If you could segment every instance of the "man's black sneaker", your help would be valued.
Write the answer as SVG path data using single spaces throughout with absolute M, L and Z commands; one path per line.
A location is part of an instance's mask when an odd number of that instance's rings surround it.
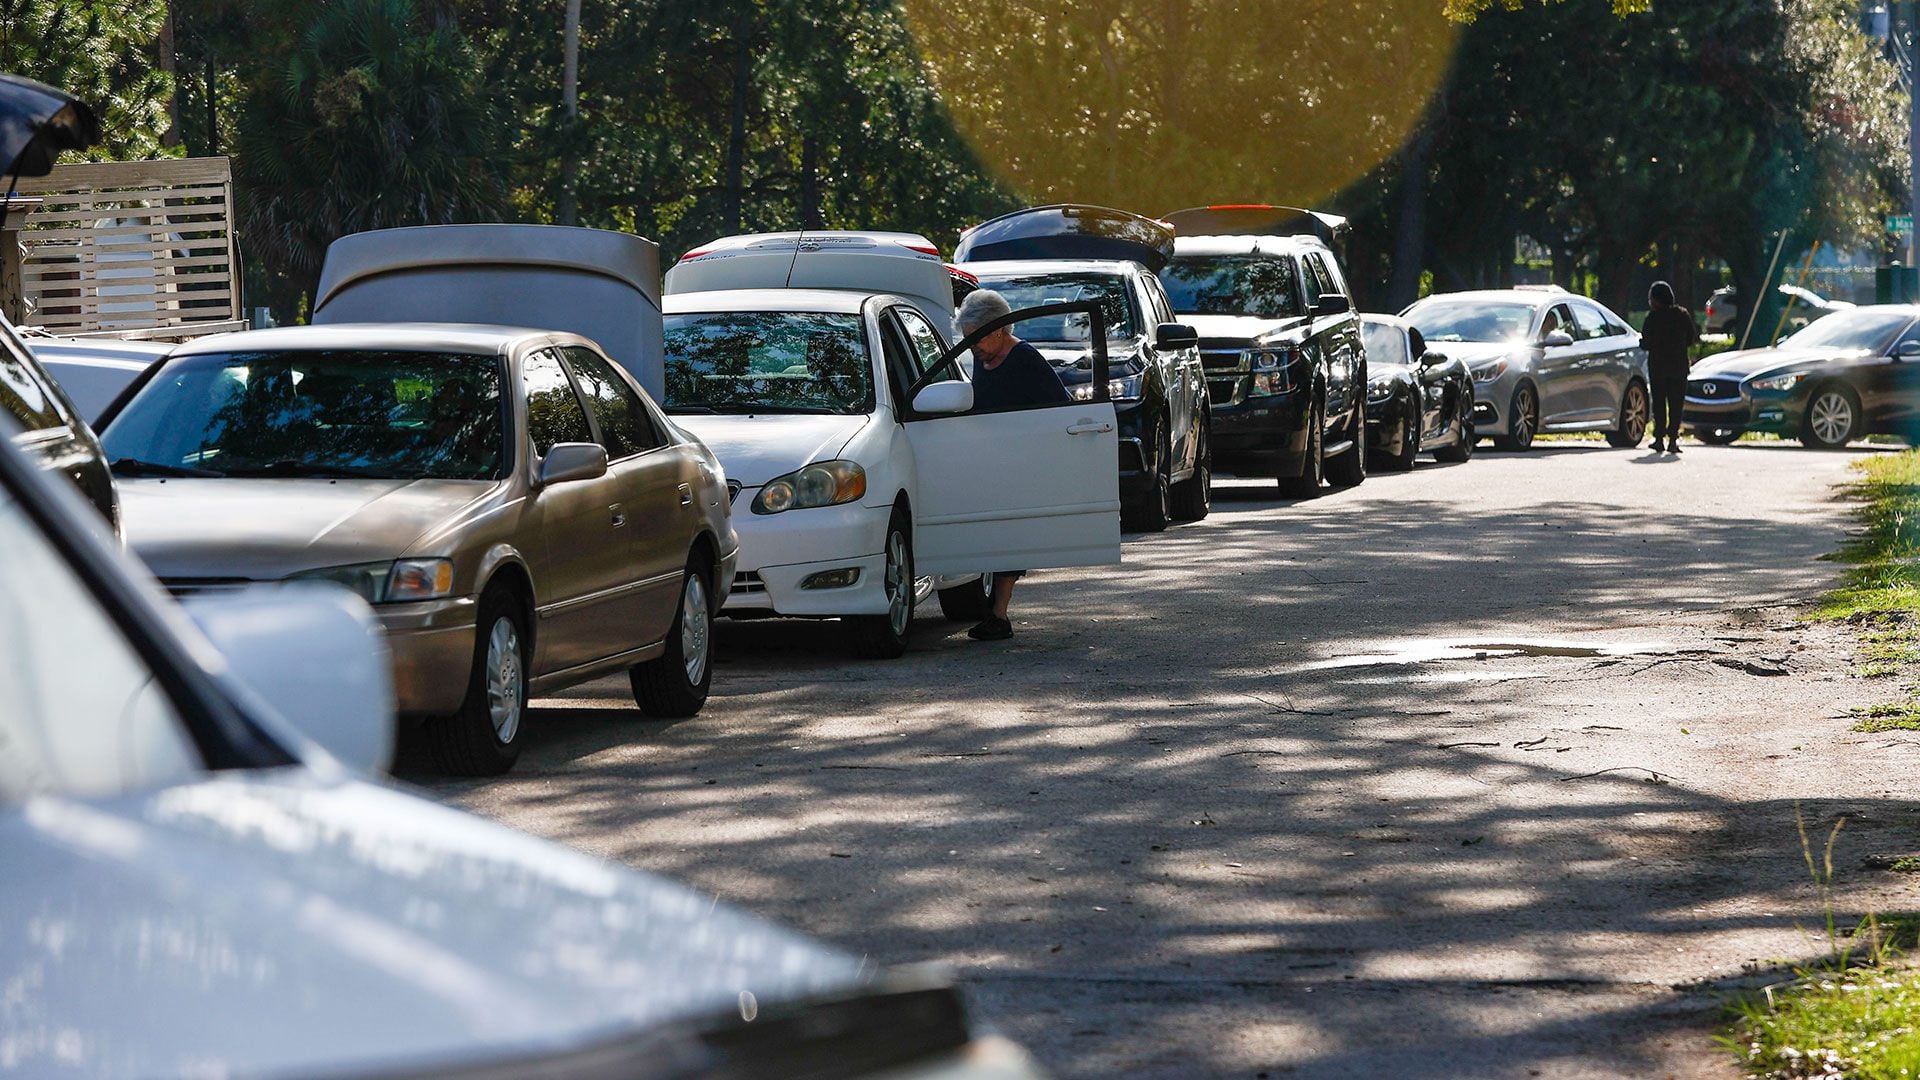
M 1006 640 L 1013 636 L 1013 629 L 1010 620 L 990 616 L 970 629 L 967 634 L 975 640 L 986 641 Z

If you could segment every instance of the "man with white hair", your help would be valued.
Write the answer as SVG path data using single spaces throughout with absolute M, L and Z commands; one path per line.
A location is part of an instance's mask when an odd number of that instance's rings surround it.
M 978 341 L 972 348 L 974 361 L 972 375 L 976 412 L 996 412 L 1067 403 L 1072 400 L 1053 368 L 1033 346 L 1016 338 L 1010 326 L 1002 326 Z M 996 572 L 992 578 L 992 609 L 987 618 L 969 630 L 969 636 L 984 641 L 1009 639 L 1013 632 L 1008 612 L 1015 583 L 1024 571 Z M 1010 305 L 1000 293 L 983 288 L 968 295 L 961 303 L 954 321 L 963 338 L 1010 313 Z

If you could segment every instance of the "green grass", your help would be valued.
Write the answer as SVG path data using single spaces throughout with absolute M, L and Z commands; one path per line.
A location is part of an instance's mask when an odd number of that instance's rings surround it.
M 1920 451 L 1864 457 L 1855 466 L 1861 477 L 1852 490 L 1863 502 L 1857 514 L 1864 528 L 1833 557 L 1849 565 L 1842 586 L 1824 597 L 1812 614 L 1818 619 L 1844 619 L 1872 624 L 1877 632 L 1909 634 L 1908 622 L 1920 613 Z
M 1842 1076 L 1855 1080 L 1887 1080 L 1920 1078 L 1920 977 L 1908 972 L 1877 965 L 1865 968 L 1806 972 L 1791 987 L 1741 1003 L 1735 1035 L 1722 1040 L 1740 1059 L 1748 1075 L 1773 1080 Z
M 1860 732 L 1875 733 L 1899 730 L 1920 730 L 1920 701 L 1910 698 L 1906 701 L 1878 704 L 1868 708 L 1852 710 L 1857 718 L 1852 729 Z

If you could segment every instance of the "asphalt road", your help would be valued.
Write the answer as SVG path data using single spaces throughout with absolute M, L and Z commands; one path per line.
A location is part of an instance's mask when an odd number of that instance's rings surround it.
M 1843 916 L 1914 906 L 1897 875 L 1861 868 L 1866 853 L 1914 848 L 1916 741 L 1850 733 L 1845 709 L 1896 696 L 1887 681 L 1858 678 L 1843 630 L 1798 622 L 1794 605 L 1832 580 L 1831 552 L 1850 524 L 1834 489 L 1852 457 L 1779 444 L 1689 449 L 1680 460 L 1586 443 L 1371 478 L 1361 488 L 1288 504 L 1257 483 L 1227 480 L 1212 519 L 1127 543 L 1123 568 L 1039 573 L 1020 587 L 1013 643 L 981 645 L 929 612 L 903 661 L 851 661 L 833 623 L 723 624 L 714 699 L 698 719 L 666 725 L 638 719 L 621 679 L 541 703 L 518 771 L 486 784 L 423 780 L 468 808 L 579 848 L 667 874 L 884 962 L 941 961 L 962 973 L 983 1013 L 1064 1076 L 1579 1077 L 1738 1076 L 1712 1042 L 1720 995 L 1822 952 L 1825 903 L 1803 860 L 1795 813 L 1818 839 L 1843 815 L 1831 902 Z

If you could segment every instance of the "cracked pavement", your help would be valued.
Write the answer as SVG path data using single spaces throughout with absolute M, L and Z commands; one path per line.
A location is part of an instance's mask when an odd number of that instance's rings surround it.
M 1819 843 L 1842 815 L 1833 903 L 1843 919 L 1913 906 L 1899 876 L 1862 867 L 1867 854 L 1914 849 L 1916 739 L 1850 732 L 1846 710 L 1895 696 L 1894 682 L 1859 678 L 1845 628 L 1799 623 L 1797 605 L 1833 581 L 1832 552 L 1851 524 L 1834 487 L 1858 453 L 1812 453 L 1784 443 L 1689 448 L 1679 461 L 1587 442 L 1384 476 L 1303 504 L 1277 500 L 1266 483 L 1224 479 L 1209 521 L 1127 541 L 1123 568 L 1040 572 L 1021 584 L 1013 643 L 977 644 L 933 612 L 920 615 L 914 649 L 899 662 L 855 662 L 832 623 L 722 623 L 713 699 L 701 717 L 671 724 L 640 719 L 620 678 L 538 703 L 518 771 L 480 784 L 414 776 L 447 800 L 571 846 L 675 877 L 886 963 L 946 963 L 961 973 L 982 1013 L 1060 1076 L 1733 1077 L 1739 1072 L 1714 1044 L 1718 995 L 1823 952 L 1824 903 L 1803 862 L 1796 812 Z

